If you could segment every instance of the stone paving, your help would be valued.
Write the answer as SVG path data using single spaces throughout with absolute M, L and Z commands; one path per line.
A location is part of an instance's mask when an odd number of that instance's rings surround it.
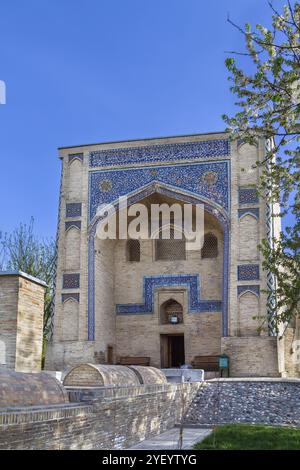
M 150 439 L 147 439 L 136 445 L 130 448 L 129 450 L 164 450 L 179 449 L 179 434 L 180 430 L 178 427 L 167 431 L 161 434 Z M 202 441 L 205 437 L 211 433 L 212 429 L 208 428 L 184 428 L 183 433 L 183 444 L 182 449 L 192 449 L 194 445 L 198 442 Z

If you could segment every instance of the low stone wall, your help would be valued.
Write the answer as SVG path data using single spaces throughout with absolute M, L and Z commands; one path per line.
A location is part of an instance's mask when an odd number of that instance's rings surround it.
M 72 403 L 61 406 L 16 408 L 12 409 L 0 409 L 0 449 L 122 449 L 127 448 L 144 439 L 158 434 L 172 427 L 180 421 L 183 412 L 187 410 L 201 385 L 199 382 L 189 384 L 176 384 L 148 385 L 131 387 L 91 388 L 68 388 L 70 400 L 78 403 Z
M 261 423 L 273 425 L 287 425 L 300 426 L 300 380 L 286 379 L 217 379 L 209 382 L 205 382 L 198 392 L 186 416 L 185 421 L 186 424 L 209 424 L 242 423 Z

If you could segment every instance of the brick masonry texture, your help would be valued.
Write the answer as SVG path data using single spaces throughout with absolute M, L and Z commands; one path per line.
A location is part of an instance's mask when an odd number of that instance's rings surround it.
M 230 359 L 230 377 L 279 377 L 277 351 L 277 338 L 271 337 L 254 335 L 257 327 L 256 321 L 249 319 L 247 325 L 240 329 L 240 334 L 252 332 L 252 336 L 234 337 L 222 338 L 222 352 L 226 353 Z
M 26 374 L 9 370 L 2 369 L 0 372 L 0 409 L 9 405 L 10 407 L 21 406 L 25 406 L 52 405 L 65 403 L 69 402 L 67 392 L 58 380 L 46 373 L 41 373 L 37 374 L 27 373 Z
M 0 281 L 0 366 L 22 372 L 39 372 L 41 368 L 42 343 L 43 327 L 44 295 L 45 287 L 21 275 L 7 275 L 1 274 Z
M 200 383 L 151 385 L 129 387 L 73 388 L 68 391 L 71 403 L 63 405 L 0 409 L 0 450 L 9 449 L 44 449 L 48 450 L 87 449 L 124 449 L 173 427 L 184 416 L 184 424 L 207 425 L 231 423 L 257 423 L 300 426 L 300 381 L 282 379 L 264 380 L 221 379 Z
M 215 380 L 217 381 L 206 382 L 198 392 L 189 410 L 185 419 L 185 423 L 194 424 L 214 424 L 237 423 L 249 423 L 253 424 L 260 423 L 274 425 L 291 425 L 300 427 L 300 381 L 239 381 L 229 381 Z
M 183 408 L 185 412 L 192 401 L 199 387 L 199 383 L 191 384 L 172 384 L 139 386 L 102 389 L 72 390 L 71 397 L 76 400 L 81 399 L 85 404 L 76 403 L 62 406 L 31 408 L 18 408 L 13 411 L 0 410 L 0 449 L 45 449 L 49 450 L 60 449 L 124 449 L 146 438 L 151 437 L 171 428 L 180 420 Z

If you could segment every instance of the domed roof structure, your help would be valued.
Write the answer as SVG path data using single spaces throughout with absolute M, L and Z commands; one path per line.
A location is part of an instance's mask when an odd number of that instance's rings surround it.
M 68 395 L 62 384 L 55 378 L 44 372 L 40 373 L 23 373 L 5 369 L 0 369 L 0 408 L 46 405 L 63 404 L 69 402 Z
M 165 375 L 160 369 L 153 367 L 133 365 L 131 366 L 127 366 L 135 372 L 139 380 L 140 384 L 162 384 L 167 383 L 167 380 Z
M 140 381 L 134 371 L 127 367 L 119 365 L 91 364 L 87 363 L 76 366 L 69 371 L 65 377 L 64 382 L 64 386 L 95 386 L 99 387 L 108 386 L 136 386 L 140 385 Z

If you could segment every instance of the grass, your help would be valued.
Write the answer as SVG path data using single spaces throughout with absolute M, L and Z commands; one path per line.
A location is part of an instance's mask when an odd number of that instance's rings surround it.
M 262 425 L 233 424 L 216 427 L 213 432 L 202 441 L 193 447 L 197 450 L 300 450 L 300 429 Z

